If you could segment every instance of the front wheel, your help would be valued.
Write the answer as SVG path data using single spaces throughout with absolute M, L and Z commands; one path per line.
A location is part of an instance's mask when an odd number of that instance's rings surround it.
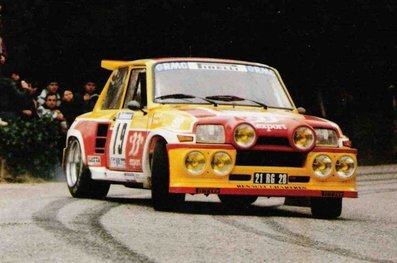
M 106 182 L 92 180 L 89 169 L 84 165 L 82 157 L 82 153 L 80 144 L 77 139 L 71 139 L 67 147 L 65 154 L 65 160 L 64 169 L 66 176 L 67 183 L 69 191 L 73 197 L 82 198 L 95 198 L 97 199 L 106 197 L 110 187 L 110 184 Z
M 152 159 L 152 185 L 151 189 L 153 206 L 155 210 L 166 211 L 170 211 L 175 209 L 183 202 L 185 198 L 185 194 L 179 194 L 169 193 L 169 163 L 167 151 L 165 142 L 158 141 L 155 146 Z
M 333 219 L 337 218 L 341 215 L 342 209 L 342 198 L 327 198 L 314 197 L 310 198 L 311 210 L 313 217 L 317 218 L 326 219 Z

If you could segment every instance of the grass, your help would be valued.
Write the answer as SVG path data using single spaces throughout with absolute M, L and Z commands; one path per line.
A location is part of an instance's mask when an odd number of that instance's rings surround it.
M 7 171 L 6 166 L 4 162 L 0 162 L 0 184 L 11 183 L 42 183 L 47 181 L 43 178 L 39 178 L 35 177 L 28 173 L 15 176 L 11 174 Z
M 0 184 L 13 183 L 42 183 L 46 182 L 46 180 L 42 178 L 33 177 L 32 175 L 27 174 L 15 176 L 11 175 L 6 172 L 1 178 L 0 176 Z

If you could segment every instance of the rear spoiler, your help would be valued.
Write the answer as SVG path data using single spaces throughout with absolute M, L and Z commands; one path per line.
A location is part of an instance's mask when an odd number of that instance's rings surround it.
M 108 60 L 102 60 L 101 63 L 101 67 L 108 70 L 113 70 L 117 68 L 122 67 L 124 65 L 130 64 L 126 61 Z

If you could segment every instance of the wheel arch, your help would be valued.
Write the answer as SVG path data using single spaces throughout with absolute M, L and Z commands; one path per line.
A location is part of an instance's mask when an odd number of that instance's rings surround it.
M 167 144 L 173 141 L 173 136 L 169 132 L 160 130 L 156 130 L 158 131 L 152 131 L 149 135 L 146 141 L 144 149 L 143 166 L 142 168 L 146 178 L 145 188 L 151 188 L 151 179 L 152 175 L 151 166 L 151 159 L 153 154 L 154 148 L 157 142 L 162 141 L 166 144 Z M 176 134 L 175 137 L 176 139 Z
M 72 139 L 76 139 L 79 143 L 81 148 L 82 154 L 82 158 L 83 164 L 87 165 L 85 150 L 85 146 L 84 142 L 83 137 L 80 131 L 76 130 L 69 130 L 68 135 L 66 142 L 66 144 L 67 148 L 69 144 Z
M 151 158 L 153 154 L 154 148 L 154 147 L 158 141 L 162 141 L 166 143 L 167 144 L 168 143 L 167 141 L 162 135 L 158 134 L 152 134 L 148 139 L 146 143 L 144 155 L 144 163 L 143 170 L 145 174 L 149 177 L 151 177 Z

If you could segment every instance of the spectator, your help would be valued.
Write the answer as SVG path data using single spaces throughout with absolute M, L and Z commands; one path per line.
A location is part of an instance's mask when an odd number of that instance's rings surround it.
M 96 90 L 96 84 L 92 81 L 88 81 L 84 84 L 83 89 L 83 94 L 81 95 L 77 95 L 78 99 L 81 99 L 83 102 L 83 110 L 84 112 L 88 112 L 92 111 L 94 107 L 99 96 L 99 95 Z
M 75 98 L 74 94 L 71 89 L 66 89 L 63 91 L 62 98 L 62 102 L 60 107 L 60 111 L 63 113 L 67 123 L 67 127 L 70 128 L 70 126 L 74 121 L 77 116 L 83 114 L 82 103 Z
M 20 82 L 21 81 L 21 77 L 19 72 L 17 70 L 13 70 L 15 71 L 12 71 L 10 78 L 14 81 L 16 82 Z
M 67 129 L 67 126 L 65 118 L 61 111 L 58 109 L 57 104 L 57 98 L 56 94 L 50 94 L 50 93 L 46 95 L 44 104 L 38 107 L 37 112 L 39 117 L 49 117 L 57 121 L 59 121 L 62 131 L 66 133 Z
M 47 94 L 55 95 L 56 97 L 56 105 L 58 108 L 61 104 L 61 97 L 58 92 L 59 86 L 58 82 L 54 81 L 53 81 L 48 84 L 46 89 L 43 89 L 39 96 L 37 97 L 37 101 L 39 106 L 43 106 L 45 103 L 45 99 L 46 101 Z
M 3 66 L 6 62 L 7 54 L 5 44 L 5 42 L 1 35 L 0 37 L 0 76 L 2 76 L 2 68 Z
M 28 93 L 37 104 L 37 93 L 39 89 L 38 82 L 34 80 L 30 79 L 25 79 L 24 81 L 28 84 L 26 88 L 25 88 Z
M 25 92 L 26 93 L 25 98 L 25 104 L 22 111 L 23 115 L 28 117 L 32 117 L 34 118 L 38 117 L 37 110 L 37 103 L 36 99 L 37 95 L 37 86 L 35 82 L 30 80 L 22 80 L 21 83 L 21 87 Z
M 25 105 L 26 99 L 26 94 L 18 84 L 18 83 L 8 78 L 0 78 L 0 117 L 4 121 L 14 118 L 18 116 L 22 113 L 25 108 L 26 104 Z

